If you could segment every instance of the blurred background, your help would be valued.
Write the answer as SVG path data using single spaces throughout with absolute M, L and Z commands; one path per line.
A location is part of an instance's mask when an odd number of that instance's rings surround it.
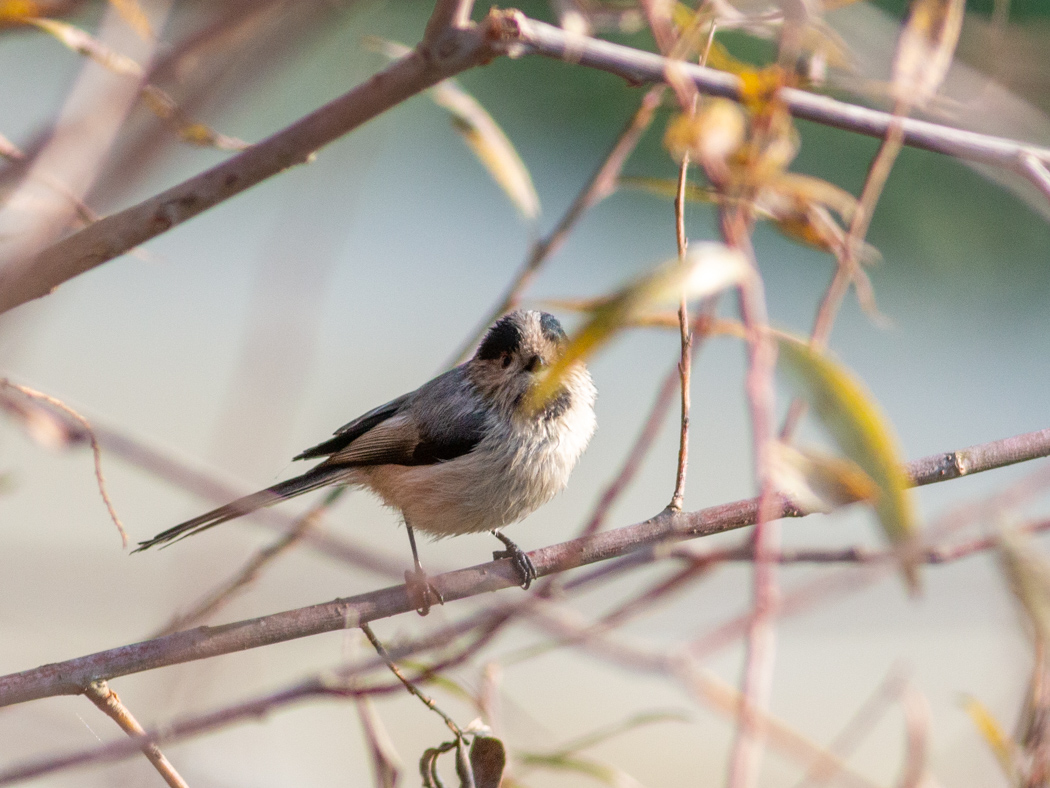
M 57 397 L 86 415 L 247 491 L 299 472 L 289 458 L 364 411 L 417 386 L 442 369 L 497 301 L 535 237 L 430 99 L 420 95 L 320 151 L 313 162 L 280 175 L 0 319 L 0 366 L 11 379 Z M 905 149 L 893 172 L 868 237 L 884 258 L 870 273 L 887 326 L 877 326 L 847 298 L 831 347 L 866 383 L 891 419 L 909 459 L 1048 427 L 1050 208 L 1014 183 L 1003 185 L 948 157 Z M 772 711 L 816 741 L 829 742 L 893 670 L 910 677 L 930 706 L 930 768 L 944 786 L 1006 784 L 993 756 L 963 709 L 962 698 L 974 695 L 1008 727 L 1015 721 L 1031 667 L 1030 647 L 993 554 L 925 570 L 925 593 L 911 600 L 893 575 L 780 624 Z M 98 495 L 89 450 L 51 451 L 8 420 L 0 421 L 0 673 L 5 674 L 145 639 L 274 538 L 272 530 L 245 518 L 167 550 L 128 557 Z M 385 64 L 361 39 L 374 35 L 412 45 L 420 39 L 432 4 L 359 2 L 213 3 L 142 4 L 160 22 L 156 79 L 193 118 L 234 139 L 256 142 L 352 87 Z M 636 712 L 680 710 L 685 720 L 640 727 L 587 752 L 622 772 L 621 785 L 692 786 L 722 782 L 734 726 L 670 683 L 563 648 L 502 666 L 502 731 L 511 751 L 544 751 Z M 497 61 L 460 78 L 514 141 L 544 205 L 538 231 L 551 228 L 602 158 L 642 95 L 613 76 L 538 58 Z M 364 785 L 372 776 L 354 705 L 322 700 L 163 749 L 192 786 Z M 1006 26 L 995 28 L 993 4 L 972 2 L 942 121 L 1050 145 L 1050 66 L 1045 58 L 1050 10 L 1033 0 L 1013 3 Z M 593 362 L 600 428 L 564 494 L 508 532 L 526 550 L 562 541 L 575 534 L 625 455 L 679 349 L 675 333 L 639 329 L 624 335 Z M 276 690 L 369 648 L 353 630 L 117 679 L 111 685 L 146 725 Z M 527 293 L 526 303 L 601 295 L 675 253 L 672 204 L 654 196 L 621 191 L 591 211 Z M 739 342 L 712 338 L 694 366 L 692 452 L 685 508 L 690 510 L 754 495 Z M 30 153 L 50 128 L 85 61 L 39 30 L 0 29 L 0 134 Z M 137 105 L 85 202 L 100 214 L 130 205 L 231 155 L 182 143 Z M 359 593 L 398 582 L 301 547 L 279 561 L 211 620 L 220 624 Z M 0 767 L 123 736 L 82 697 L 61 697 L 0 709 Z M 647 644 L 680 644 L 749 609 L 750 569 L 741 565 L 720 567 L 625 630 Z M 806 334 L 835 261 L 760 226 L 754 238 L 774 323 Z M 102 456 L 110 495 L 132 539 L 140 541 L 213 505 L 108 454 Z M 802 149 L 793 167 L 858 193 L 877 141 L 801 122 Z M 828 15 L 869 79 L 884 77 L 903 3 L 854 4 Z M 610 528 L 638 522 L 663 509 L 673 489 L 678 417 L 672 415 L 644 468 L 611 514 Z M 363 493 L 353 493 L 327 517 L 326 529 L 408 565 L 410 556 L 397 517 Z M 414 784 L 418 756 L 449 736 L 441 721 L 413 699 L 394 695 L 375 704 Z M 927 522 L 966 507 L 1034 470 L 1031 463 L 921 490 L 918 499 Z M 784 524 L 785 545 L 879 545 L 871 516 L 852 511 Z M 879 785 L 896 781 L 905 745 L 901 711 L 894 704 L 850 761 Z M 38 781 L 47 786 L 160 784 L 148 763 L 140 758 Z M 494 541 L 486 535 L 420 545 L 432 573 L 489 560 Z M 395 639 L 486 605 L 482 598 L 376 623 L 380 637 Z M 625 168 L 625 174 L 670 177 L 676 167 L 662 147 L 663 112 Z M 484 660 L 501 660 L 544 636 L 523 626 L 505 634 L 454 679 L 476 687 Z M 591 616 L 658 576 L 641 572 L 572 602 Z M 802 772 L 797 763 L 769 754 L 762 785 L 792 786 Z M 523 785 L 582 785 L 592 777 L 516 767 Z M 686 216 L 690 239 L 717 238 L 713 211 L 695 204 Z M 712 655 L 707 666 L 732 684 L 739 680 L 741 648 Z M 75 5 L 67 21 L 96 32 L 110 11 L 95 3 Z M 768 57 L 763 43 L 736 34 L 725 42 L 744 59 Z M 239 21 L 193 49 L 179 49 L 226 14 Z M 831 569 L 793 567 L 781 573 L 786 590 Z M 433 692 L 463 725 L 474 712 L 438 688 Z M 525 3 L 525 13 L 554 22 L 547 4 Z M 644 35 L 621 34 L 617 40 L 649 47 Z

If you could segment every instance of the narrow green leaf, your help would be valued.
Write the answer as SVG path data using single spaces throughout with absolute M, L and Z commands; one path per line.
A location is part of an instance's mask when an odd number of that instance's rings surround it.
M 804 393 L 815 413 L 843 453 L 868 475 L 879 489 L 874 511 L 885 535 L 898 549 L 905 580 L 913 593 L 919 590 L 918 564 L 920 557 L 918 519 L 900 451 L 890 423 L 861 382 L 840 363 L 813 349 L 804 341 L 778 333 L 780 356 Z
M 613 295 L 593 312 L 590 319 L 569 342 L 565 350 L 530 393 L 531 405 L 538 410 L 560 390 L 565 377 L 575 365 L 584 361 L 610 340 L 618 331 L 635 323 L 646 311 L 676 303 L 683 293 L 689 298 L 707 297 L 743 281 L 751 275 L 750 264 L 742 254 L 721 243 L 706 242 L 692 245 L 683 261 L 673 260 L 642 276 Z
M 1018 600 L 1031 624 L 1036 638 L 1045 645 L 1050 645 L 1050 563 L 1036 548 L 1033 541 L 1015 530 L 1003 528 L 998 538 L 1000 561 L 1012 592 Z

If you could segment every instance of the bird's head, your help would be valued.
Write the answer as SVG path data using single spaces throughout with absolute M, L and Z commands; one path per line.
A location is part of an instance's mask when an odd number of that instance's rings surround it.
M 526 396 L 543 372 L 560 356 L 567 344 L 567 337 L 558 320 L 546 312 L 520 310 L 505 315 L 489 329 L 468 366 L 470 379 L 488 401 L 515 412 L 524 409 Z M 573 383 L 571 375 L 562 392 L 553 398 L 543 411 L 550 414 L 552 408 L 563 409 L 567 406 L 566 396 L 571 398 Z M 586 376 L 581 364 L 581 373 Z

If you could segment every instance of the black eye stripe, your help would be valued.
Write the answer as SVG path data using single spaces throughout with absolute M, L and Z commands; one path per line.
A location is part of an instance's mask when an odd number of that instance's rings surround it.
M 512 354 L 518 351 L 522 342 L 522 333 L 514 316 L 507 316 L 498 321 L 488 332 L 477 353 L 477 357 L 483 360 L 495 360 L 504 354 Z

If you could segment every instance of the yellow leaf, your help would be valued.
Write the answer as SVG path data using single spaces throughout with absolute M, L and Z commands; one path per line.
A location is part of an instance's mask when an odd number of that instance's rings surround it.
M 31 0 L 2 0 L 0 3 L 0 24 L 18 23 L 26 21 L 27 18 L 40 16 L 46 13 L 40 6 L 40 4 Z
M 109 0 L 110 4 L 127 24 L 143 39 L 149 40 L 154 37 L 148 18 L 141 8 L 137 0 Z
M 770 475 L 776 488 L 791 501 L 804 510 L 815 512 L 830 512 L 843 505 L 863 501 L 874 503 L 879 497 L 878 487 L 866 473 L 853 461 L 810 450 L 801 450 L 780 441 L 772 441 L 770 449 Z
M 895 99 L 910 106 L 922 106 L 934 96 L 949 71 L 961 30 L 966 0 L 911 0 L 894 56 L 892 81 Z
M 866 473 L 877 486 L 879 492 L 875 506 L 876 515 L 886 537 L 897 548 L 906 582 L 913 593 L 919 590 L 918 563 L 920 558 L 918 520 L 901 454 L 890 424 L 862 383 L 842 365 L 796 338 L 777 333 L 780 356 L 799 383 L 815 413 L 843 453 Z
M 744 142 L 747 129 L 747 122 L 743 112 L 738 104 L 728 99 L 714 98 L 703 101 L 699 112 L 680 114 L 669 123 L 665 134 L 664 145 L 674 157 L 679 160 L 687 152 L 706 167 L 721 166 L 738 151 Z
M 734 57 L 724 45 L 717 41 L 712 41 L 707 57 L 706 65 L 715 69 L 739 75 L 749 72 L 754 72 L 755 66 Z
M 623 328 L 631 325 L 648 310 L 676 303 L 683 293 L 689 298 L 707 297 L 746 280 L 751 274 L 750 264 L 741 253 L 721 243 L 708 242 L 692 245 L 683 261 L 670 261 L 618 291 L 592 313 L 591 318 L 569 342 L 565 350 L 531 391 L 529 399 L 532 408 L 539 409 L 560 390 L 564 378 L 575 365 L 584 361 Z
M 448 79 L 431 88 L 430 94 L 435 102 L 450 112 L 454 126 L 496 182 L 504 191 L 524 218 L 535 221 L 540 212 L 540 203 L 529 172 L 512 144 L 498 125 L 477 100 L 464 91 L 455 81 Z
M 785 172 L 763 185 L 768 189 L 808 203 L 822 205 L 836 212 L 846 223 L 851 220 L 858 201 L 851 193 L 840 187 L 825 180 L 800 173 Z
M 964 696 L 963 705 L 978 731 L 986 741 L 999 762 L 1008 779 L 1013 783 L 1015 772 L 1014 764 L 1016 747 L 1013 742 L 1005 733 L 995 718 L 985 706 L 975 698 L 970 696 Z
M 756 114 L 764 111 L 767 105 L 774 100 L 779 90 L 784 84 L 784 73 L 779 67 L 773 66 L 762 69 L 747 69 L 738 75 L 741 81 L 740 100 L 749 111 Z
M 31 18 L 24 21 L 37 27 L 51 35 L 73 51 L 89 57 L 107 69 L 116 73 L 139 77 L 144 73 L 141 66 L 132 59 L 113 51 L 86 32 L 67 23 L 45 18 Z

